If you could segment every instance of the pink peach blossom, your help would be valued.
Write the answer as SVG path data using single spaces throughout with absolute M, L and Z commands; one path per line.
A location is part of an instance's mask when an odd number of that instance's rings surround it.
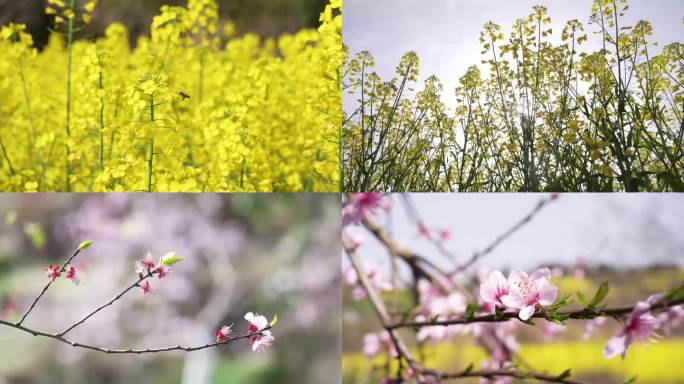
M 47 267 L 45 271 L 48 277 L 53 282 L 56 278 L 61 276 L 61 268 L 57 265 L 51 265 Z
M 672 329 L 676 327 L 681 323 L 684 318 L 684 305 L 676 305 L 678 306 L 671 307 L 666 311 L 660 314 L 658 318 L 662 325 L 665 334 L 669 335 L 672 333 Z
M 545 341 L 550 342 L 556 339 L 558 336 L 560 334 L 566 330 L 566 327 L 560 324 L 555 323 L 550 321 L 546 321 L 543 328 L 543 332 L 542 339 Z
M 417 221 L 418 232 L 418 236 L 421 238 L 431 238 L 431 232 L 427 225 L 424 222 L 420 221 L 418 223 Z
M 612 358 L 619 353 L 624 360 L 627 350 L 635 338 L 643 344 L 655 335 L 654 331 L 661 325 L 660 321 L 650 313 L 651 306 L 646 302 L 640 301 L 635 306 L 633 310 L 625 322 L 622 330 L 615 336 L 609 340 L 604 348 L 603 352 L 604 358 Z
M 260 333 L 251 336 L 250 340 L 252 343 L 252 350 L 255 352 L 262 352 L 268 349 L 271 345 L 274 339 L 270 330 L 266 330 L 269 321 L 263 316 L 257 313 L 248 312 L 244 317 L 249 323 L 247 331 L 249 333 Z
M 587 267 L 587 257 L 585 256 L 581 256 L 577 258 L 577 260 L 573 274 L 576 279 L 584 279 L 586 275 Z
M 377 355 L 381 352 L 382 343 L 379 335 L 375 333 L 369 333 L 363 336 L 363 345 L 362 350 L 364 354 L 367 358 L 371 358 Z
M 602 325 L 606 322 L 607 318 L 603 317 L 598 317 L 590 320 L 586 323 L 584 332 L 582 336 L 583 340 L 587 340 L 590 339 L 595 329 Z
M 419 279 L 417 283 L 417 288 L 419 299 L 420 304 L 425 310 L 429 307 L 431 302 L 442 295 L 442 293 L 436 285 L 425 279 Z
M 354 250 L 361 246 L 364 240 L 363 234 L 359 232 L 359 228 L 349 226 L 344 228 L 342 235 L 343 244 L 350 249 Z
M 439 229 L 438 232 L 439 238 L 443 241 L 447 241 L 451 239 L 453 235 L 452 231 L 450 229 L 446 228 L 441 228 L 443 229 Z
M 438 325 L 426 326 L 420 328 L 416 336 L 418 341 L 427 341 L 436 342 L 444 340 L 463 333 L 469 329 L 467 326 L 459 325 L 450 325 L 446 326 Z M 429 320 L 433 320 L 442 321 L 448 319 L 444 316 L 437 316 L 429 319 L 423 315 L 419 315 L 415 317 L 415 322 L 425 322 Z
M 359 222 L 375 213 L 378 209 L 382 209 L 386 211 L 390 209 L 390 200 L 381 193 L 353 193 L 347 203 L 343 208 L 342 213 L 342 225 L 344 226 L 353 223 Z
M 152 288 L 149 282 L 150 281 L 145 280 L 141 286 L 140 286 L 143 291 L 143 294 L 147 294 L 151 292 L 152 290 Z
M 169 274 L 170 270 L 170 268 L 165 266 L 160 266 L 155 269 L 158 279 L 161 279 L 165 277 Z
M 505 306 L 510 308 L 519 309 L 519 318 L 523 320 L 528 320 L 534 313 L 537 306 L 546 306 L 551 304 L 557 299 L 557 287 L 549 283 L 551 271 L 547 268 L 541 268 L 536 270 L 529 277 L 525 272 L 517 271 L 512 271 L 508 276 L 509 292 L 501 297 L 501 301 Z
M 399 355 L 396 349 L 392 340 L 392 338 L 389 332 L 385 330 L 386 331 L 382 331 L 379 335 L 381 343 L 386 347 L 390 356 L 390 357 L 395 358 L 399 357 Z
M 271 347 L 274 337 L 272 336 L 270 331 L 266 330 L 267 331 L 262 331 L 262 335 L 253 336 L 251 339 L 252 343 L 252 348 L 253 352 L 264 352 Z
M 81 283 L 82 279 L 82 274 L 73 266 L 69 266 L 65 277 L 70 280 L 75 284 L 78 285 Z
M 225 342 L 231 339 L 233 336 L 232 324 L 230 325 L 226 325 L 221 328 L 221 329 L 217 330 L 215 334 L 216 338 L 216 342 Z
M 393 285 L 384 279 L 378 266 L 372 263 L 364 263 L 364 269 L 371 287 L 377 291 L 389 291 L 393 289 Z M 366 292 L 362 285 L 354 268 L 350 267 L 343 272 L 343 277 L 346 284 L 352 287 L 352 298 L 356 301 L 363 299 L 366 295 Z
M 155 267 L 155 263 L 152 259 L 151 253 L 149 252 L 148 251 L 143 259 L 136 262 L 136 272 L 139 276 L 143 276 L 146 273 L 152 271 Z
M 465 312 L 467 305 L 466 299 L 463 294 L 457 292 L 453 292 L 446 296 L 439 296 L 430 301 L 426 309 L 429 315 L 434 316 L 442 315 L 448 317 L 452 315 L 459 315 Z
M 479 293 L 482 302 L 503 307 L 502 297 L 509 294 L 509 283 L 505 276 L 500 271 L 492 271 L 485 282 L 480 285 Z

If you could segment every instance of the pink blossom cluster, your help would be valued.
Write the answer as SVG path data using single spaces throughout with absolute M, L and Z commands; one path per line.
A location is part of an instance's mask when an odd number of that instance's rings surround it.
M 344 206 L 342 210 L 342 225 L 345 226 L 353 223 L 357 223 L 367 218 L 371 217 L 380 209 L 387 211 L 390 209 L 391 205 L 389 198 L 379 193 L 351 193 L 349 200 Z
M 65 278 L 73 282 L 74 284 L 79 285 L 82 281 L 83 277 L 81 272 L 74 266 L 70 265 L 64 269 L 57 265 L 50 265 L 44 270 L 49 279 L 53 282 L 58 278 L 62 276 L 62 272 L 66 272 Z
M 510 362 L 513 352 L 519 351 L 520 345 L 515 337 L 515 331 L 519 325 L 514 322 L 502 322 L 500 323 L 481 323 L 472 328 L 473 334 L 476 338 L 477 343 L 490 353 L 490 363 L 501 367 Z
M 539 268 L 530 274 L 520 271 L 511 271 L 507 279 L 500 271 L 493 271 L 480 286 L 480 298 L 483 304 L 504 309 L 512 309 L 518 311 L 518 315 L 521 320 L 529 320 L 538 308 L 550 305 L 557 299 L 557 287 L 550 283 L 551 273 L 550 268 Z
M 257 313 L 248 312 L 243 318 L 248 321 L 247 333 L 251 335 L 249 338 L 252 345 L 252 350 L 256 352 L 262 352 L 267 350 L 271 345 L 274 340 L 270 330 L 266 329 L 269 324 L 267 318 Z M 225 325 L 215 332 L 216 343 L 224 343 L 232 339 L 234 336 L 232 325 Z
M 389 291 L 393 289 L 393 285 L 388 281 L 386 281 L 383 277 L 379 267 L 375 264 L 368 262 L 364 263 L 364 269 L 371 286 L 378 291 Z M 353 267 L 349 267 L 344 272 L 344 282 L 352 288 L 352 298 L 356 301 L 363 299 L 366 295 L 366 291 L 361 283 L 357 273 Z
M 436 285 L 424 279 L 420 279 L 417 283 L 417 288 L 421 313 L 415 317 L 415 321 L 422 322 L 430 320 L 444 321 L 462 316 L 465 312 L 467 306 L 466 297 L 458 291 L 444 292 Z M 420 342 L 427 340 L 435 342 L 449 338 L 457 334 L 470 331 L 474 327 L 461 325 L 451 325 L 447 326 L 429 326 L 423 327 L 418 331 L 417 338 Z
M 141 279 L 146 275 L 156 275 L 158 279 L 162 279 L 166 277 L 170 272 L 170 268 L 161 264 L 161 259 L 159 263 L 155 263 L 153 260 L 150 252 L 147 252 L 144 258 L 140 260 L 135 263 L 136 267 L 135 271 Z M 145 280 L 140 286 L 144 294 L 152 293 L 152 287 L 149 281 Z
M 355 250 L 363 244 L 364 238 L 363 234 L 361 233 L 359 227 L 348 226 L 343 229 L 342 234 L 342 239 L 344 246 L 351 250 Z
M 370 359 L 378 355 L 385 350 L 393 359 L 399 356 L 394 344 L 391 339 L 391 334 L 387 331 L 383 331 L 379 333 L 367 333 L 363 339 L 363 346 L 362 350 L 365 356 Z
M 603 352 L 604 358 L 612 358 L 619 354 L 624 360 L 628 349 L 635 339 L 644 344 L 649 341 L 653 341 L 658 336 L 655 331 L 660 328 L 670 333 L 672 328 L 680 324 L 684 316 L 684 306 L 680 305 L 672 307 L 659 315 L 652 314 L 651 309 L 661 302 L 664 297 L 664 294 L 651 295 L 646 301 L 638 301 L 630 314 L 623 323 L 623 327 L 620 332 L 609 340 L 604 348 Z
M 418 232 L 418 236 L 422 238 L 433 239 L 442 242 L 446 242 L 452 238 L 452 231 L 447 228 L 443 228 L 431 227 L 421 221 L 417 222 Z

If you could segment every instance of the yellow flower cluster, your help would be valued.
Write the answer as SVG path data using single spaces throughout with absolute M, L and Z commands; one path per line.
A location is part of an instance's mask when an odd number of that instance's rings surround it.
M 72 40 L 72 32 L 91 15 L 96 1 L 49 0 L 47 11 L 62 25 L 43 51 L 37 52 L 22 25 L 3 26 L 0 30 L 0 91 L 0 191 L 339 191 L 339 137 L 342 118 L 340 73 L 343 56 L 342 41 L 341 0 L 332 0 L 322 13 L 319 30 L 306 29 L 274 39 L 262 39 L 253 33 L 234 38 L 234 25 L 220 20 L 215 0 L 189 0 L 187 7 L 164 6 L 152 22 L 151 37 L 141 37 L 133 50 L 129 46 L 126 28 L 116 23 L 108 27 L 105 36 L 95 41 Z

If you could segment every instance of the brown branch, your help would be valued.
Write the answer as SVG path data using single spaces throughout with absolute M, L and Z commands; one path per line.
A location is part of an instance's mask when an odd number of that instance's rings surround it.
M 34 300 L 26 312 L 22 316 L 16 325 L 21 325 L 30 313 L 34 308 L 38 302 L 50 287 L 54 280 L 51 280 L 46 284 L 41 292 Z M 65 261 L 60 270 L 60 274 L 61 273 L 65 272 L 66 268 L 71 262 L 83 249 L 79 246 L 69 258 Z
M 234 337 L 226 341 L 210 343 L 199 346 L 181 346 L 181 345 L 165 347 L 141 349 L 114 349 L 90 345 L 68 340 L 59 334 L 52 334 L 32 329 L 18 324 L 3 320 L 0 320 L 0 324 L 8 326 L 31 334 L 35 336 L 39 336 L 54 339 L 74 347 L 88 349 L 104 353 L 113 354 L 137 354 L 165 352 L 177 350 L 190 352 L 223 345 L 242 339 L 248 339 L 253 336 L 263 335 L 264 331 L 269 330 L 272 326 L 268 326 L 259 332 L 249 333 Z
M 490 379 L 498 377 L 511 377 L 524 380 L 527 379 L 534 379 L 545 382 L 572 384 L 581 384 L 581 382 L 565 378 L 561 378 L 561 376 L 555 376 L 541 373 L 508 369 L 502 369 L 498 370 L 468 370 L 458 373 L 452 373 L 442 372 L 435 370 L 424 370 L 423 372 L 441 379 L 456 379 L 472 377 L 480 377 Z
M 398 323 L 388 326 L 392 329 L 405 328 L 417 328 L 429 326 L 444 326 L 475 323 L 482 322 L 504 322 L 509 320 L 518 318 L 518 312 L 505 312 L 499 315 L 492 314 L 476 316 L 471 319 L 467 319 L 461 318 L 441 321 L 411 322 L 406 322 Z M 584 309 L 576 311 L 568 311 L 558 312 L 554 315 L 561 316 L 568 316 L 568 319 L 592 319 L 598 317 L 616 317 L 628 314 L 633 311 L 634 306 L 628 306 L 609 309 Z M 651 309 L 656 310 L 664 309 L 679 305 L 684 304 L 684 298 L 670 301 L 662 301 L 651 306 Z M 540 318 L 550 320 L 550 316 L 546 310 L 541 310 L 533 314 L 531 318 Z
M 444 281 L 454 284 L 447 273 L 431 262 L 428 259 L 402 247 L 392 239 L 390 235 L 385 232 L 382 228 L 367 218 L 363 218 L 362 224 L 384 245 L 391 255 L 396 255 L 409 265 L 416 275 L 424 277 L 434 282 L 444 292 L 450 291 L 450 287 Z M 438 276 L 435 271 L 440 275 Z
M 401 196 L 408 214 L 409 218 L 413 220 L 414 224 L 418 225 L 420 230 L 426 229 L 426 225 L 421 216 L 418 210 L 412 200 L 410 194 L 402 193 Z M 429 242 L 445 257 L 451 260 L 455 260 L 455 255 L 446 248 L 443 241 L 441 241 L 431 234 L 428 229 L 427 233 L 423 233 L 426 237 Z
M 464 271 L 480 259 L 493 251 L 500 244 L 527 224 L 546 206 L 558 198 L 558 194 L 553 194 L 548 197 L 540 199 L 533 209 L 526 215 L 507 230 L 496 238 L 493 242 L 483 249 L 473 254 L 469 260 L 459 266 L 456 267 L 454 271 L 450 272 L 451 276 Z
M 381 324 L 388 332 L 391 340 L 395 347 L 400 359 L 402 356 L 413 370 L 419 373 L 422 369 L 415 360 L 407 346 L 398 334 L 398 332 L 390 327 L 391 320 L 390 316 L 379 295 L 372 287 L 364 270 L 354 250 L 349 248 L 345 247 L 345 251 L 349 258 L 353 268 L 354 268 L 361 284 L 368 295 L 371 305 L 378 316 Z M 420 373 L 418 378 L 419 382 L 424 382 Z
M 88 349 L 109 354 L 137 354 L 167 352 L 176 350 L 190 352 L 223 345 L 239 340 L 262 335 L 264 331 L 271 329 L 270 325 L 259 331 L 245 334 L 231 338 L 225 341 L 209 343 L 199 346 L 183 346 L 179 345 L 166 347 L 139 349 L 116 349 L 100 347 L 69 340 L 64 337 L 68 332 L 81 325 L 94 315 L 123 297 L 127 292 L 136 287 L 140 287 L 140 283 L 158 273 L 156 268 L 152 270 L 148 270 L 146 274 L 141 274 L 136 282 L 130 285 L 108 302 L 98 307 L 60 333 L 53 334 L 33 329 L 22 325 L 23 322 L 49 288 L 54 280 L 49 281 L 41 292 L 34 300 L 28 309 L 17 323 L 0 319 L 0 325 L 4 325 L 10 327 L 29 333 L 35 336 L 50 338 L 72 346 L 73 347 Z M 65 262 L 60 269 L 60 273 L 64 272 L 73 259 L 85 248 L 82 244 Z
M 82 324 L 91 317 L 103 309 L 111 305 L 118 300 L 125 294 L 132 289 L 140 286 L 140 283 L 157 273 L 155 269 L 142 276 L 134 283 L 129 286 L 117 295 L 111 300 L 97 308 L 81 319 L 57 335 L 63 336 L 78 326 Z
M 416 327 L 438 325 L 452 325 L 445 322 L 407 323 L 391 324 L 390 316 L 379 295 L 372 287 L 354 250 L 346 247 L 345 251 L 358 277 L 360 282 L 367 294 L 371 305 L 378 317 L 383 328 L 390 334 L 390 338 L 396 349 L 400 359 L 404 358 L 416 374 L 419 382 L 424 383 L 424 376 L 434 376 L 440 379 L 456 379 L 470 377 L 481 377 L 488 378 L 505 376 L 521 379 L 536 379 L 542 381 L 569 384 L 581 384 L 580 382 L 540 373 L 506 369 L 500 370 L 472 371 L 466 371 L 459 373 L 445 373 L 425 368 L 413 359 L 410 351 L 398 334 L 398 328 L 409 327 Z M 474 323 L 476 319 L 492 317 L 488 321 L 504 321 L 516 317 L 518 313 L 504 313 L 507 319 L 494 319 L 494 315 L 481 316 L 470 321 Z M 631 313 L 632 307 L 627 312 L 625 308 L 620 308 L 612 310 L 604 310 L 605 313 Z M 462 318 L 452 324 L 467 324 Z M 588 318 L 591 314 L 584 315 Z

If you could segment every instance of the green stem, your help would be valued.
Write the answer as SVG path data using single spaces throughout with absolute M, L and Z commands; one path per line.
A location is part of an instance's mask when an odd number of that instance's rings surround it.
M 70 155 L 69 138 L 70 140 L 70 123 L 71 101 L 71 79 L 72 57 L 72 51 L 74 27 L 74 19 L 73 17 L 69 19 L 67 38 L 67 52 L 68 56 L 67 69 L 67 78 L 66 91 L 67 95 L 66 114 L 66 132 L 67 136 L 66 147 L 66 152 L 67 156 L 66 161 L 66 190 L 68 193 L 71 189 L 70 180 L 71 168 L 69 159 Z M 75 0 L 70 0 L 69 8 L 73 14 L 75 12 Z
M 147 192 L 152 192 L 152 177 L 153 171 L 154 149 L 154 137 L 150 138 L 148 153 L 148 167 L 147 188 Z M 150 120 L 154 125 L 154 97 L 152 94 L 150 97 Z
M 149 140 L 148 157 L 148 167 L 147 188 L 147 192 L 151 192 L 152 190 L 152 172 L 153 168 L 154 150 L 154 138 L 150 138 Z
M 20 58 L 18 62 L 19 68 L 19 72 L 22 83 L 23 94 L 24 96 L 24 101 L 27 115 L 31 128 L 31 136 L 29 144 L 29 154 L 31 158 L 32 156 L 35 145 L 36 139 L 36 133 L 35 126 L 31 111 L 30 101 L 27 84 L 25 78 L 25 74 L 24 69 L 23 62 Z
M 344 115 L 340 110 L 340 115 L 341 117 L 340 122 L 338 125 L 338 158 L 339 180 L 339 190 L 340 192 L 344 191 L 344 175 L 343 152 L 343 131 L 344 119 Z M 337 84 L 338 92 L 342 92 L 340 68 L 337 72 Z M 361 118 L 363 122 L 363 114 Z
M 240 179 L 239 184 L 240 188 L 242 188 L 244 187 L 244 183 L 245 165 L 245 158 L 243 157 L 241 164 L 240 175 Z
M 12 177 L 15 173 L 15 171 L 13 167 L 10 159 L 6 150 L 6 148 L 2 139 L 1 137 L 0 140 L 0 149 L 2 149 L 3 155 L 9 166 L 10 174 Z
M 203 79 L 204 75 L 205 59 L 205 52 L 204 48 L 201 48 L 200 55 L 200 68 L 199 75 L 198 94 L 198 98 L 200 103 L 202 102 L 203 96 Z
M 99 120 L 100 128 L 99 132 L 100 138 L 100 148 L 99 155 L 100 171 L 104 171 L 104 99 L 103 95 L 100 99 L 100 103 Z M 99 89 L 103 91 L 103 82 L 102 73 L 100 70 L 99 77 Z

